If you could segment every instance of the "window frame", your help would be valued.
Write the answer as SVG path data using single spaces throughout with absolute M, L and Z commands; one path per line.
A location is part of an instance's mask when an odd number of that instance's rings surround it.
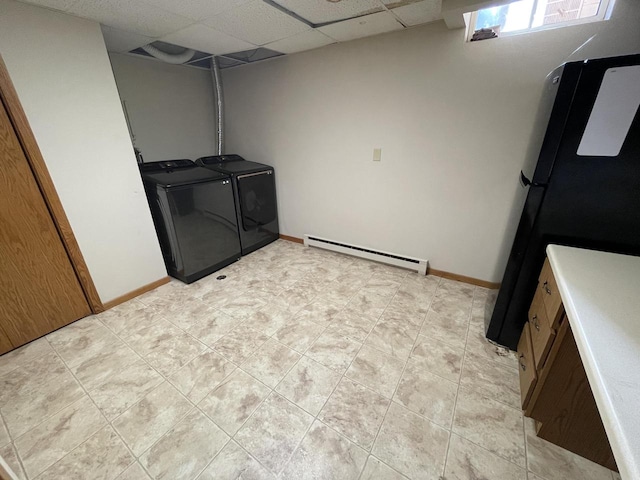
M 616 0 L 601 0 L 597 15 L 560 22 L 553 23 L 536 27 L 507 32 L 500 32 L 498 29 L 498 38 L 537 32 L 547 30 L 607 20 L 610 18 L 611 10 L 614 5 Z M 470 42 L 472 37 L 476 30 L 476 25 L 478 14 L 483 9 L 470 12 L 469 21 L 467 30 L 466 41 Z M 529 25 L 533 24 L 535 13 L 539 0 L 534 0 L 529 21 Z

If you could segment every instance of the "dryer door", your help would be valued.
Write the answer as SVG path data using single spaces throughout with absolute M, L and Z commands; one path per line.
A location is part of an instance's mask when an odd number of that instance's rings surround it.
M 254 230 L 264 225 L 271 223 L 277 219 L 277 209 L 274 177 L 273 170 L 267 170 L 265 171 L 237 176 L 237 182 L 242 228 L 246 231 Z

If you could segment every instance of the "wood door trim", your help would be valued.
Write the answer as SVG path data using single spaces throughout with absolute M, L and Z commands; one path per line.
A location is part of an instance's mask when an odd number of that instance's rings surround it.
M 49 173 L 14 86 L 10 78 L 5 63 L 0 55 L 0 98 L 12 123 L 38 185 L 80 284 L 90 307 L 93 313 L 100 313 L 105 309 L 94 284 L 83 256 L 80 250 Z
M 158 287 L 170 282 L 170 277 L 165 277 L 160 279 L 138 288 L 114 299 L 104 303 L 105 311 L 134 298 L 150 291 Z

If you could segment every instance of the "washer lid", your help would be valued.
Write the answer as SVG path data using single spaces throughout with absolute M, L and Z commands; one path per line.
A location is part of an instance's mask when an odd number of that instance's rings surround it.
M 201 157 L 197 161 L 197 163 L 207 168 L 232 175 L 235 174 L 250 173 L 268 170 L 273 170 L 273 168 L 267 165 L 255 162 L 247 161 L 238 155 L 222 155 L 220 156 Z
M 180 186 L 227 179 L 230 177 L 222 172 L 215 171 L 197 166 L 196 164 L 189 160 L 181 160 L 177 161 L 168 161 L 145 163 L 140 166 L 143 180 L 164 187 Z

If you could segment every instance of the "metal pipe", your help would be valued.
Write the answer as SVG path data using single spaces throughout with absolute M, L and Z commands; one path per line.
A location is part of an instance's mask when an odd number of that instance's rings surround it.
M 216 111 L 216 154 L 221 156 L 224 152 L 224 107 L 222 82 L 219 65 L 217 57 L 212 56 L 210 62 L 210 68 L 212 77 L 214 94 L 214 99 Z

